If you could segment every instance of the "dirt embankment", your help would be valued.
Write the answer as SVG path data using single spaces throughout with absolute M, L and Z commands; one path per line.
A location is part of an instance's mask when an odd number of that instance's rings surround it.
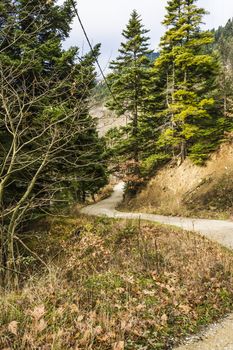
M 220 150 L 213 155 L 206 165 L 202 167 L 194 165 L 190 160 L 186 160 L 180 167 L 169 164 L 161 170 L 158 173 L 147 185 L 136 198 L 127 203 L 127 207 L 134 210 L 169 215 L 178 215 L 199 217 L 222 218 L 228 218 L 233 216 L 233 142 L 221 145 Z
M 116 127 L 117 128 L 127 125 L 127 119 L 124 115 L 119 117 L 112 111 L 111 111 L 104 106 L 104 104 L 100 104 L 92 107 L 91 112 L 90 112 L 93 117 L 97 119 L 98 123 L 98 127 L 97 128 L 100 136 L 104 136 L 109 130 Z

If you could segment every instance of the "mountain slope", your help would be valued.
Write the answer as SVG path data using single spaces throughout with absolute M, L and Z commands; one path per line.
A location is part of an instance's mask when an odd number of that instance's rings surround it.
M 78 350 L 153 350 L 165 350 L 170 349 L 187 335 L 198 332 L 202 326 L 213 322 L 232 311 L 233 258 L 231 252 L 210 241 L 193 233 L 159 225 L 126 221 L 121 221 L 105 218 L 68 217 L 64 218 L 53 217 L 35 236 L 34 249 L 42 256 L 47 268 L 38 268 L 38 263 L 25 259 L 25 274 L 30 273 L 30 279 L 22 281 L 24 287 L 19 290 L 0 294 L 0 349 L 30 350 L 35 349 Z M 39 271 L 36 276 L 32 276 L 32 264 Z
M 206 217 L 231 217 L 233 208 L 233 144 L 231 140 L 229 143 L 222 145 L 218 152 L 214 153 L 209 161 L 202 167 L 194 165 L 190 160 L 187 160 L 180 166 L 170 163 L 157 173 L 157 174 L 138 195 L 137 197 L 130 200 L 127 206 L 134 210 L 169 215 L 174 215 Z

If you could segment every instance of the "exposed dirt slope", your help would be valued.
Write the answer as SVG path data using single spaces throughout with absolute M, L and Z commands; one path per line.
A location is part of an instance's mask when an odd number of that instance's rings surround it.
M 186 160 L 181 166 L 176 166 L 169 164 L 161 170 L 158 173 L 141 192 L 136 199 L 131 200 L 127 205 L 127 210 L 130 208 L 139 211 L 169 215 L 176 215 L 200 217 L 213 217 L 223 218 L 230 217 L 233 213 L 233 142 L 221 146 L 220 150 L 213 155 L 206 165 L 202 167 L 194 165 L 190 160 Z
M 97 118 L 98 122 L 98 131 L 100 136 L 104 136 L 110 129 L 115 127 L 119 128 L 120 126 L 124 126 L 127 124 L 127 120 L 125 116 L 121 116 L 119 117 L 112 111 L 111 111 L 104 106 L 104 104 L 98 104 L 100 105 L 95 105 L 91 110 L 91 112 L 90 112 L 93 117 Z

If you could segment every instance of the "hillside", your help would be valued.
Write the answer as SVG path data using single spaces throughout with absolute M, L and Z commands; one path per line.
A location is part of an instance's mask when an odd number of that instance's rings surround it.
M 233 38 L 233 18 L 230 18 L 227 22 L 225 26 L 220 26 L 216 29 L 213 29 L 213 31 L 215 39 L 215 45 L 217 45 L 218 46 L 221 41 L 225 39 L 232 40 Z M 224 53 L 227 54 L 231 54 L 228 52 Z
M 103 99 L 103 101 L 96 104 L 91 108 L 90 113 L 97 121 L 97 129 L 100 136 L 104 136 L 110 129 L 117 127 L 125 126 L 127 122 L 127 118 L 124 115 L 119 117 L 112 111 L 111 111 L 106 107 L 105 106 L 105 102 Z
M 233 20 L 213 32 L 202 27 L 207 11 L 199 6 L 198 0 L 166 0 L 161 9 L 153 1 L 154 10 L 143 3 L 140 11 L 114 1 L 114 7 L 87 5 L 87 20 L 75 0 L 53 1 L 2 0 L 0 4 L 0 295 L 0 350 L 170 350 L 184 343 L 193 335 L 198 337 L 205 327 L 219 321 L 233 312 Z M 78 48 L 76 32 L 81 32 L 87 42 Z M 154 18 L 154 28 L 149 28 L 144 20 L 151 14 Z M 150 47 L 155 40 L 159 45 L 159 52 L 153 52 Z M 109 56 L 113 58 L 105 70 L 101 65 Z M 121 27 L 127 13 L 130 19 Z M 156 33 L 164 32 L 159 42 Z M 162 32 L 158 26 L 161 22 L 165 28 Z M 211 350 L 219 348 L 218 341 Z M 101 24 L 107 27 L 99 32 Z
M 195 165 L 188 159 L 180 166 L 170 163 L 160 170 L 156 175 L 139 194 L 137 197 L 127 202 L 127 206 L 134 210 L 169 215 L 177 215 L 199 217 L 231 217 L 233 209 L 233 144 L 231 142 L 222 145 L 218 152 L 213 154 L 210 160 L 202 167 Z
M 168 350 L 181 341 L 185 335 L 197 332 L 205 325 L 232 311 L 232 255 L 229 251 L 210 241 L 194 233 L 154 224 L 120 221 L 105 218 L 91 219 L 82 217 L 54 218 L 34 228 L 34 240 L 30 242 L 30 247 L 43 258 L 43 266 L 27 255 L 23 260 L 24 269 L 21 278 L 21 289 L 0 295 L 0 349 L 30 350 L 34 349 L 79 350 L 91 349 L 96 350 Z

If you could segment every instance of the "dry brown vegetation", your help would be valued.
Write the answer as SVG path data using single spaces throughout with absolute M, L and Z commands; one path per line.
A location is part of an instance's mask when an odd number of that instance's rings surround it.
M 97 194 L 96 199 L 95 197 L 96 202 L 98 202 L 107 198 L 110 197 L 113 192 L 113 188 L 115 183 L 113 182 L 111 183 L 110 183 L 102 188 Z
M 127 211 L 130 209 L 138 211 L 177 216 L 187 216 L 207 218 L 226 218 L 233 217 L 233 145 L 230 139 L 229 143 L 223 144 L 219 151 L 212 155 L 211 159 L 203 166 L 199 166 L 195 165 L 188 159 L 180 166 L 170 163 L 157 173 L 156 175 L 140 193 L 138 196 L 127 203 Z
M 114 187 L 114 186 L 116 183 L 116 182 L 112 180 L 112 181 L 99 190 L 97 194 L 90 196 L 92 195 L 87 196 L 87 197 L 84 203 L 75 203 L 71 209 L 67 209 L 69 210 L 67 211 L 71 213 L 71 215 L 76 215 L 80 213 L 80 210 L 86 206 L 95 204 L 96 203 L 108 198 L 112 195 Z
M 44 258 L 49 270 L 41 270 L 41 275 L 26 281 L 20 291 L 8 293 L 0 297 L 0 349 L 29 350 L 33 349 L 80 350 L 89 349 L 104 350 L 169 349 L 185 335 L 198 331 L 200 327 L 217 319 L 232 310 L 233 290 L 233 258 L 231 253 L 215 244 L 195 234 L 153 224 L 117 221 L 104 218 L 99 219 L 73 218 L 69 219 L 55 219 L 49 223 L 50 229 L 45 233 L 43 226 L 33 244 L 38 254 L 44 253 Z M 29 266 L 25 263 L 25 273 L 30 273 L 37 264 L 30 262 Z

